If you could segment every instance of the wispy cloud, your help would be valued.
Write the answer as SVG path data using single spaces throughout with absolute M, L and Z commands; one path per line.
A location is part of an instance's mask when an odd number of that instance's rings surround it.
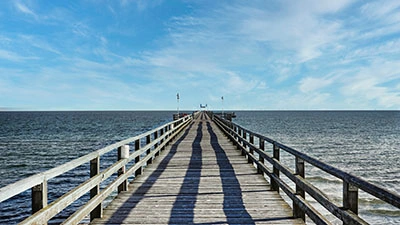
M 333 83 L 333 79 L 332 78 L 316 77 L 305 77 L 298 83 L 300 83 L 299 88 L 303 93 L 307 93 L 312 92 L 317 90 L 322 89 L 329 85 Z
M 21 62 L 28 59 L 36 59 L 38 58 L 24 56 L 17 54 L 17 53 L 6 50 L 0 49 L 0 58 L 6 60 L 16 62 Z
M 273 11 L 269 10 L 270 5 L 265 3 L 264 8 L 244 6 L 237 7 L 234 9 L 237 13 L 239 18 L 238 23 L 241 26 L 239 32 L 246 36 L 248 40 L 253 40 L 265 43 L 275 51 L 287 50 L 290 57 L 290 51 L 294 52 L 294 57 L 291 59 L 300 62 L 305 62 L 319 57 L 325 49 L 339 42 L 342 37 L 338 35 L 341 28 L 340 20 L 330 20 L 322 16 L 325 14 L 334 13 L 350 4 L 352 1 L 334 1 L 334 3 L 323 1 L 291 2 L 283 1 L 274 4 L 280 10 Z
M 18 11 L 30 16 L 31 16 L 35 19 L 37 20 L 39 17 L 35 12 L 26 5 L 18 1 L 15 1 L 14 3 L 15 7 Z
M 366 67 L 360 69 L 358 73 L 351 77 L 347 77 L 345 80 L 346 83 L 341 90 L 343 95 L 364 101 L 377 101 L 379 106 L 383 107 L 392 108 L 390 107 L 400 108 L 400 92 L 396 85 L 400 83 L 400 73 L 396 70 L 400 65 L 400 61 L 393 61 L 383 62 L 380 60 L 375 60 L 372 64 Z
M 155 0 L 151 1 L 143 0 L 120 0 L 120 3 L 122 7 L 126 7 L 133 4 L 136 5 L 136 6 L 139 11 L 143 11 L 148 9 L 151 8 L 156 7 L 163 3 L 165 1 L 161 0 Z

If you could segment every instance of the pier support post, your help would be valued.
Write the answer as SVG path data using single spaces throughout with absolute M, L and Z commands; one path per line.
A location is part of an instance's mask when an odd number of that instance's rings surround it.
M 135 151 L 139 151 L 140 149 L 140 139 L 139 139 L 135 141 Z M 135 177 L 136 177 L 142 174 L 142 167 L 141 167 L 135 171 Z M 135 164 L 139 163 L 140 159 L 140 155 L 136 157 L 135 160 Z
M 129 157 L 129 145 L 123 145 L 118 148 L 118 161 L 122 159 L 128 159 Z M 118 193 L 122 192 L 123 191 L 127 191 L 128 189 L 128 181 L 126 178 L 118 187 Z M 118 172 L 118 176 L 120 176 L 126 173 L 126 166 L 124 165 Z
M 47 206 L 48 196 L 47 186 L 47 182 L 45 179 L 42 183 L 31 188 L 32 208 L 32 214 L 36 213 L 38 211 Z
M 295 160 L 296 175 L 297 175 L 303 178 L 305 177 L 305 167 L 304 160 L 298 157 L 296 157 Z M 293 202 L 293 214 L 295 218 L 301 218 L 304 222 L 305 220 L 305 213 L 298 205 Z M 298 195 L 305 199 L 305 191 L 298 185 L 296 185 L 296 195 Z
M 358 214 L 358 188 L 355 186 L 345 181 L 343 181 L 343 208 L 351 210 L 353 213 Z
M 90 177 L 93 177 L 99 174 L 100 170 L 100 158 L 99 156 L 90 161 Z M 90 213 L 90 221 L 92 221 L 97 218 L 101 218 L 103 212 L 102 203 L 101 203 L 95 207 Z M 100 193 L 100 185 L 96 185 L 95 187 L 90 190 L 90 199 L 94 198 L 94 197 Z
M 265 140 L 260 138 L 259 141 L 259 146 L 260 150 L 264 151 L 265 149 Z M 263 174 L 263 172 L 260 167 L 261 166 L 257 165 L 257 171 L 259 174 Z M 260 154 L 259 156 L 259 162 L 262 164 L 264 164 L 264 159 Z
M 279 146 L 275 145 L 277 144 L 275 142 L 273 145 L 273 158 L 278 161 L 280 160 L 280 150 Z M 273 179 L 271 179 L 271 190 L 273 190 L 279 192 L 279 186 L 277 182 Z M 273 174 L 277 177 L 279 177 L 279 169 L 274 166 L 273 169 Z

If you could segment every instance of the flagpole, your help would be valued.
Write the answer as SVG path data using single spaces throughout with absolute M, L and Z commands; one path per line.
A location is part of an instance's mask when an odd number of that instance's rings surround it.
M 224 101 L 224 97 L 223 96 L 221 97 L 222 103 L 222 118 L 224 118 L 224 104 L 223 106 Z
M 179 93 L 177 93 L 177 112 L 178 118 L 180 118 L 179 111 L 179 102 L 180 96 L 179 98 Z

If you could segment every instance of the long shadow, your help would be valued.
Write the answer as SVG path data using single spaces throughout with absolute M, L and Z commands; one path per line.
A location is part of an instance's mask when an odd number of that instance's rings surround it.
M 202 165 L 202 151 L 200 143 L 203 135 L 202 132 L 202 121 L 198 125 L 197 132 L 196 136 L 192 144 L 192 154 L 190 160 L 189 165 L 184 178 L 183 183 L 177 196 L 172 208 L 169 220 L 169 224 L 193 224 L 194 218 L 194 210 L 198 192 L 200 182 Z
M 247 211 L 244 205 L 242 196 L 242 192 L 239 181 L 236 176 L 233 168 L 225 152 L 219 144 L 218 139 L 211 126 L 209 122 L 207 122 L 207 129 L 210 135 L 210 142 L 212 147 L 215 152 L 220 173 L 222 184 L 223 193 L 224 195 L 223 208 L 228 224 L 238 224 L 239 219 L 240 217 L 240 223 L 251 224 L 255 224 L 252 218 Z
M 193 125 L 193 122 L 186 130 L 182 136 L 172 145 L 170 151 L 166 157 L 160 162 L 157 168 L 146 180 L 131 196 L 136 199 L 133 201 L 128 200 L 118 209 L 122 212 L 116 212 L 110 217 L 109 222 L 116 223 L 122 223 L 128 216 L 129 212 L 123 209 L 129 208 L 131 212 L 144 197 L 145 193 L 147 193 L 161 175 L 166 168 L 167 168 L 168 164 L 173 157 L 176 153 L 179 145 L 186 137 L 188 135 L 189 131 Z

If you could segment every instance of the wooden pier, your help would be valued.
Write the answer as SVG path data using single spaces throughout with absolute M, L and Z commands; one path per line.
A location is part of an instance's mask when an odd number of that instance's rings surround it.
M 163 152 L 162 156 L 157 158 L 150 166 L 146 168 L 143 174 L 130 185 L 127 192 L 120 193 L 116 199 L 106 208 L 101 219 L 95 219 L 91 224 L 304 224 L 303 220 L 293 218 L 292 210 L 276 191 L 271 191 L 265 178 L 246 160 L 232 143 L 227 139 L 206 114 L 201 114 L 168 150 Z
M 0 203 L 17 198 L 20 193 L 30 192 L 32 215 L 26 217 L 20 224 L 45 224 L 76 202 L 86 198 L 85 202 L 64 220 L 61 224 L 80 224 L 84 223 L 99 224 L 302 224 L 310 220 L 316 224 L 333 224 L 326 216 L 326 211 L 346 224 L 369 224 L 359 214 L 359 190 L 378 199 L 396 210 L 400 210 L 400 195 L 387 190 L 322 162 L 290 147 L 249 130 L 210 112 L 196 112 L 168 123 L 144 133 L 110 145 L 54 168 L 21 180 L 0 189 Z M 48 181 L 86 164 L 90 177 L 79 184 L 72 184 L 68 192 L 56 199 L 48 199 Z M 333 177 L 342 183 L 342 201 L 340 205 L 306 179 L 306 168 L 318 168 L 321 172 Z M 106 168 L 101 167 L 104 155 L 115 154 L 117 161 Z M 293 158 L 294 165 L 288 165 L 279 160 L 281 152 Z M 326 210 L 324 214 L 309 201 L 310 197 Z M 293 204 L 289 205 L 281 197 L 283 192 Z M 110 196 L 116 196 L 107 206 L 103 205 Z

